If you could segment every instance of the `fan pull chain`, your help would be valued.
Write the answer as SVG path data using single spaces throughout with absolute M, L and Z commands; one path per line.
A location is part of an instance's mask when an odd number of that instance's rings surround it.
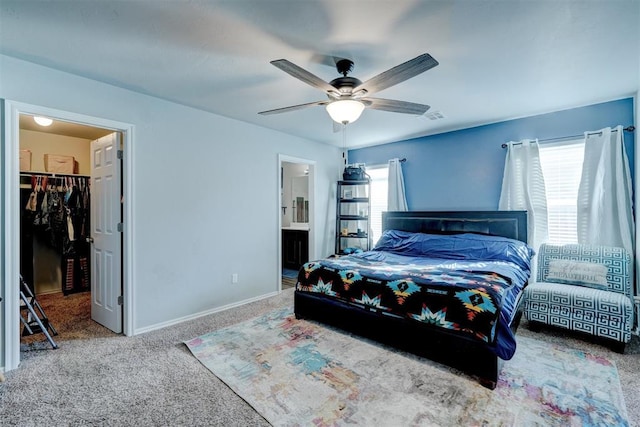
M 343 149 L 342 154 L 344 166 L 346 169 L 347 164 L 346 155 L 346 122 L 344 123 L 342 123 L 343 145 Z

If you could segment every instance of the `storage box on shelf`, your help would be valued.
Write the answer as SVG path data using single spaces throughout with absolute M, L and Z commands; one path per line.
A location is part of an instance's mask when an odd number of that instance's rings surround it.
M 75 174 L 75 160 L 73 156 L 53 154 L 44 154 L 44 163 L 46 172 L 52 173 L 69 174 Z
M 19 152 L 19 167 L 20 171 L 31 171 L 32 153 L 30 150 L 24 149 L 20 149 Z

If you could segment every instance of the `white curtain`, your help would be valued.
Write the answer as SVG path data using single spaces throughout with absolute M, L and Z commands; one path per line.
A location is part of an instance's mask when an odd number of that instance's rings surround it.
M 632 209 L 632 191 L 630 174 L 627 157 L 623 141 L 623 131 L 622 126 L 617 126 L 613 132 L 611 128 L 606 128 L 596 132 L 585 132 L 585 150 L 582 176 L 578 193 L 578 243 L 621 247 L 625 248 L 633 257 L 633 246 L 634 224 Z
M 401 161 L 397 158 L 389 160 L 388 177 L 388 202 L 387 206 L 389 211 L 407 211 L 408 209 L 406 200 L 404 180 L 401 165 Z
M 537 140 L 522 140 L 522 141 L 508 143 L 502 187 L 499 203 L 499 210 L 526 210 L 528 214 L 527 222 L 528 228 L 528 244 L 537 252 L 540 244 L 548 239 L 548 226 L 546 193 Z

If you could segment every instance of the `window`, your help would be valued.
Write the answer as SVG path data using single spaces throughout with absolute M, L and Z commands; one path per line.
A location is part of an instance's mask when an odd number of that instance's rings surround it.
M 577 202 L 578 190 L 581 177 L 584 154 L 584 138 L 555 143 L 539 144 L 541 166 L 545 182 L 547 202 L 549 243 L 558 244 L 577 243 Z
M 367 167 L 367 172 L 371 179 L 371 193 L 370 197 L 371 209 L 370 225 L 372 238 L 372 245 L 375 245 L 381 236 L 382 232 L 382 212 L 387 210 L 388 190 L 388 166 L 386 165 Z

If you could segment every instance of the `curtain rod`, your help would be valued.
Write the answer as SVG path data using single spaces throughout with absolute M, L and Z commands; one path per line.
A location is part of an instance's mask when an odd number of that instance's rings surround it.
M 388 162 L 384 163 L 380 163 L 364 164 L 367 166 L 371 168 L 376 168 L 381 167 L 388 166 Z M 408 160 L 405 158 L 403 158 L 398 160 L 401 162 L 405 162 Z
M 545 142 L 558 141 L 566 139 L 571 139 L 578 138 L 584 136 L 584 134 L 579 135 L 574 135 L 538 140 L 538 142 Z M 630 132 L 635 131 L 635 126 L 631 125 L 624 128 L 623 127 L 623 131 Z M 588 135 L 593 135 L 600 134 L 603 132 L 589 132 Z M 508 146 L 507 142 L 500 145 L 502 148 L 506 148 Z M 517 142 L 512 145 L 519 145 L 522 143 Z M 612 132 L 617 132 L 617 129 L 612 129 Z

